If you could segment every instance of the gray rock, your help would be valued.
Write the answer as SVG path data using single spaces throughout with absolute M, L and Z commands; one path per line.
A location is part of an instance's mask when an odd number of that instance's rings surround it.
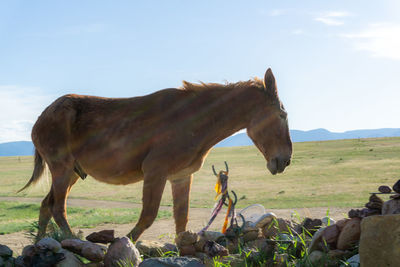
M 140 254 L 151 257 L 158 257 L 162 256 L 165 252 L 172 251 L 177 251 L 177 247 L 173 244 L 167 243 L 161 243 L 157 241 L 142 240 L 138 241 L 137 241 L 135 245 L 138 250 L 139 250 Z
M 346 261 L 348 265 L 345 266 L 354 267 L 359 267 L 360 265 L 360 256 L 361 255 L 357 254 L 348 259 Z
M 84 265 L 73 253 L 65 249 L 60 249 L 58 253 L 62 253 L 63 254 L 65 258 L 61 261 L 56 264 L 55 266 L 58 267 L 83 267 Z
M 88 241 L 84 241 L 79 239 L 66 239 L 61 242 L 61 244 L 63 248 L 78 254 L 93 262 L 99 262 L 103 260 L 106 249 L 99 245 Z
M 140 254 L 135 246 L 130 240 L 130 239 L 126 237 L 121 237 L 123 238 L 118 238 L 110 245 L 106 254 L 104 258 L 104 265 L 108 267 L 118 267 L 122 264 L 126 263 L 131 264 L 128 266 L 137 267 L 141 262 Z
M 255 224 L 256 228 L 261 228 L 270 223 L 272 220 L 277 219 L 277 217 L 274 213 L 270 212 L 265 214 L 264 214 L 257 219 L 254 224 Z
M 4 261 L 2 257 L 0 257 L 0 266 L 4 266 Z
M 194 232 L 189 230 L 189 231 L 180 232 L 177 236 L 175 240 L 175 244 L 176 243 L 178 247 L 184 246 L 191 245 L 197 242 L 198 238 L 198 237 L 197 233 Z
M 60 243 L 54 239 L 52 238 L 47 237 L 40 240 L 40 241 L 36 243 L 35 247 L 41 250 L 46 250 L 46 249 L 50 250 L 54 252 L 57 252 L 62 248 Z
M 385 202 L 384 203 L 382 209 L 382 215 L 396 214 L 400 214 L 400 199 L 392 199 Z
M 318 229 L 318 231 L 313 235 L 312 240 L 308 248 L 308 251 L 310 255 L 314 250 L 315 250 L 319 248 L 320 244 L 322 241 L 323 233 L 325 229 L 325 227 Z
M 384 185 L 380 185 L 382 186 L 379 186 L 378 191 L 382 193 L 389 193 L 393 190 L 388 186 Z
M 327 216 L 325 217 L 324 217 L 321 219 L 322 223 L 323 226 L 327 226 L 335 224 L 336 222 L 335 220 Z
M 198 259 L 194 258 L 182 257 L 170 257 L 166 258 L 152 258 L 146 259 L 141 263 L 140 263 L 139 267 L 204 267 L 205 265 L 201 263 Z
M 12 256 L 13 252 L 8 246 L 4 245 L 0 245 L 0 257 L 7 258 Z
M 24 262 L 24 257 L 22 256 L 17 256 L 19 257 L 15 258 L 14 265 L 16 267 L 24 267 L 27 265 Z
M 206 231 L 202 233 L 201 237 L 205 239 L 207 241 L 215 241 L 219 238 L 224 236 L 225 235 L 220 232 L 214 231 Z
M 310 261 L 313 265 L 314 266 L 319 266 L 318 264 L 322 261 L 325 255 L 323 252 L 316 250 L 314 251 L 308 256 Z

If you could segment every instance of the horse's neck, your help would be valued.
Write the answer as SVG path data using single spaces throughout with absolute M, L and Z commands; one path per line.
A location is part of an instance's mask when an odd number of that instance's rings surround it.
M 206 92 L 210 95 L 209 108 L 207 116 L 207 123 L 203 125 L 201 131 L 204 137 L 203 141 L 205 145 L 211 147 L 238 131 L 247 127 L 249 120 L 251 111 L 254 109 L 251 102 L 248 98 L 249 94 L 245 89 L 229 90 L 222 89 L 214 92 Z

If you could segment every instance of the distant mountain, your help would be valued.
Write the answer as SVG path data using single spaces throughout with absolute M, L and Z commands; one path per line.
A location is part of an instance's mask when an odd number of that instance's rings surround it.
M 396 137 L 400 136 L 400 128 L 387 128 L 367 130 L 356 130 L 343 132 L 341 133 L 331 132 L 325 129 L 320 128 L 308 131 L 294 130 L 290 130 L 291 137 L 293 142 L 320 141 L 330 140 L 349 139 L 367 138 L 388 137 Z M 216 147 L 246 146 L 253 144 L 251 140 L 246 133 L 242 133 L 231 136 L 217 144 Z
M 400 137 L 400 128 L 381 128 L 383 129 L 361 130 L 356 130 L 339 133 L 331 132 L 325 129 L 316 129 L 308 131 L 294 130 L 290 130 L 291 136 L 293 142 L 320 141 L 330 140 L 349 139 L 383 137 Z M 0 156 L 18 156 L 33 155 L 35 149 L 31 141 L 20 141 L 18 142 L 0 143 Z M 216 145 L 216 147 L 224 147 L 243 146 L 254 145 L 246 133 L 241 133 L 229 137 Z
M 0 143 L 0 156 L 22 156 L 33 155 L 34 151 L 34 147 L 31 141 L 20 141 L 16 142 Z

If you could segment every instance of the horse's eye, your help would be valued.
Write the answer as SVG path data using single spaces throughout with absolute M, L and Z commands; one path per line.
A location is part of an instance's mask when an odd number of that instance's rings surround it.
M 282 112 L 281 111 L 280 116 L 281 118 L 285 120 L 286 118 L 287 120 L 287 114 Z

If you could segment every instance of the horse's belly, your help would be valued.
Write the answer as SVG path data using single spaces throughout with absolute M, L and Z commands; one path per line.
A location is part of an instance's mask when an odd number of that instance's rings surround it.
M 134 171 L 136 172 L 123 173 L 119 173 L 111 175 L 105 175 L 102 173 L 97 174 L 93 174 L 89 173 L 93 178 L 97 180 L 105 183 L 119 185 L 123 185 L 135 183 L 140 181 L 143 180 L 143 173 L 140 171 Z

